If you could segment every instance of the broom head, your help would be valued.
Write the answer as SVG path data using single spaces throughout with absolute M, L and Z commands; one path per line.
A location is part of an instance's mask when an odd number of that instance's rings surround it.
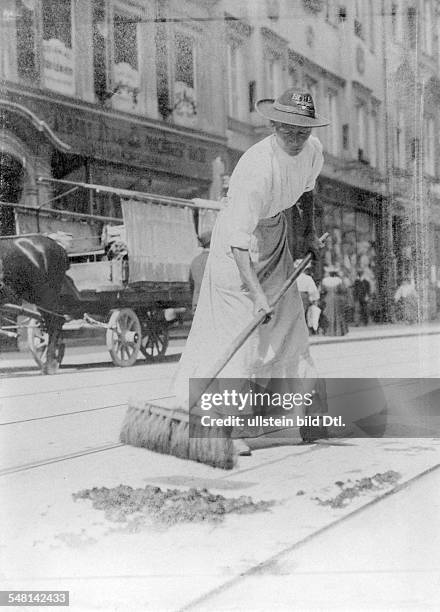
M 207 429 L 205 427 L 199 438 L 193 426 L 190 434 L 189 416 L 187 411 L 167 405 L 159 405 L 146 402 L 141 403 L 130 400 L 126 415 L 120 432 L 120 442 L 139 447 L 144 447 L 155 452 L 172 455 L 179 458 L 188 459 L 222 469 L 232 469 L 236 463 L 236 455 L 232 440 L 214 427 Z

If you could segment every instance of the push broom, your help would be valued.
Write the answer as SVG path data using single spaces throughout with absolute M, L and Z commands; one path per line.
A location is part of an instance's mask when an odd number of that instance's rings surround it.
M 156 452 L 191 460 L 224 469 L 232 469 L 236 462 L 236 455 L 231 438 L 219 433 L 216 427 L 204 428 L 203 437 L 190 437 L 190 412 L 197 405 L 202 395 L 209 387 L 230 360 L 260 324 L 266 320 L 267 314 L 263 312 L 256 315 L 248 325 L 234 340 L 204 376 L 204 382 L 196 398 L 191 400 L 188 411 L 180 408 L 169 408 L 145 402 L 141 405 L 130 403 L 121 429 L 120 438 L 121 442 L 132 446 L 143 447 Z M 271 308 L 275 307 L 291 286 L 311 262 L 312 254 L 308 253 L 288 278 L 270 304 Z M 327 232 L 319 239 L 323 242 L 328 236 Z

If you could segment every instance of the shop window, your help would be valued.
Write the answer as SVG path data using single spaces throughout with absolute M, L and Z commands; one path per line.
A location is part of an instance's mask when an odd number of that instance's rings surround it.
M 22 0 L 17 0 L 16 42 L 17 46 L 17 64 L 18 76 L 24 80 L 33 81 L 37 78 L 38 71 L 37 66 L 36 41 L 35 39 L 36 23 L 35 5 L 31 2 L 25 2 Z
M 364 275 L 369 281 L 373 292 L 376 288 L 375 272 L 376 268 L 375 231 L 375 223 L 374 218 L 371 214 L 350 208 L 344 208 L 325 202 L 324 207 L 323 223 L 329 233 L 329 237 L 323 250 L 323 257 L 324 265 L 337 265 L 349 286 L 356 278 L 358 268 L 362 268 Z
M 24 181 L 24 169 L 22 163 L 16 158 L 10 154 L 3 151 L 0 154 L 0 174 L 1 178 L 0 185 L 0 200 L 4 202 L 17 203 L 21 200 L 23 191 Z M 16 234 L 16 215 L 13 207 L 2 206 L 0 209 L 0 236 Z
M 354 280 L 357 269 L 362 269 L 364 277 L 370 282 L 371 289 L 374 294 L 376 287 L 376 257 L 375 240 L 376 242 L 374 217 L 365 212 L 356 211 L 356 259 L 350 270 L 350 277 Z
M 336 264 L 341 262 L 342 254 L 341 244 L 342 240 L 342 234 L 341 230 L 342 224 L 342 211 L 341 207 L 326 203 L 324 204 L 323 225 L 329 234 L 329 238 L 326 240 L 323 252 L 323 260 L 325 265 L 329 265 Z
M 341 243 L 341 258 L 343 260 L 339 263 L 346 269 L 350 270 L 354 268 L 355 269 L 357 257 L 357 247 L 356 224 L 356 215 L 354 209 L 345 209 L 343 212 Z
M 113 97 L 113 105 L 122 110 L 133 111 L 140 110 L 140 87 L 138 21 L 135 16 L 127 13 L 123 13 L 115 12 L 113 16 L 113 89 L 115 93 Z
M 195 42 L 193 37 L 183 32 L 176 32 L 175 37 L 174 83 L 174 107 L 173 118 L 176 123 L 187 125 L 193 125 L 197 117 L 196 69 L 195 68 L 196 63 Z
M 72 48 L 72 9 L 71 0 L 42 0 L 41 6 L 42 10 L 42 27 L 43 47 L 42 51 L 43 61 L 42 80 L 45 87 L 71 97 L 75 92 L 74 65 L 74 56 Z

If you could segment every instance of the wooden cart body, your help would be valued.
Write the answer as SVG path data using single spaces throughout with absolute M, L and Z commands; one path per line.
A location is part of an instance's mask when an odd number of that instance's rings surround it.
M 168 344 L 168 330 L 178 316 L 191 307 L 191 294 L 188 274 L 180 275 L 180 280 L 139 280 L 130 274 L 130 244 L 136 244 L 138 258 L 140 241 L 139 214 L 137 220 L 130 215 L 123 217 L 127 238 L 127 255 L 123 257 L 78 263 L 73 262 L 85 253 L 70 253 L 72 261 L 61 296 L 62 312 L 71 319 L 82 319 L 89 325 L 100 326 L 105 330 L 107 346 L 114 364 L 123 367 L 135 364 L 140 350 L 150 362 L 165 355 Z M 201 209 L 216 212 L 221 208 L 217 202 L 177 199 L 95 185 L 48 179 L 39 179 L 47 182 L 64 184 L 70 188 L 77 185 L 82 188 L 111 193 L 138 203 L 146 202 L 150 205 L 178 207 L 197 211 Z M 44 331 L 37 320 L 29 326 L 28 341 L 37 363 L 41 365 L 44 361 L 45 341 Z M 95 223 L 102 219 L 102 223 L 121 223 L 121 219 L 88 215 L 83 216 L 92 218 Z M 194 225 L 194 241 L 197 240 L 196 225 Z

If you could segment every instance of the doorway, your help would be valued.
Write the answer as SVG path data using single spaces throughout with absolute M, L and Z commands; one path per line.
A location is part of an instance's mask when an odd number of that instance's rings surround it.
M 18 203 L 22 197 L 24 178 L 24 169 L 22 164 L 19 160 L 8 153 L 0 153 L 0 202 Z M 0 208 L 0 235 L 4 236 L 16 234 L 16 229 L 15 212 L 13 207 L 1 205 Z

